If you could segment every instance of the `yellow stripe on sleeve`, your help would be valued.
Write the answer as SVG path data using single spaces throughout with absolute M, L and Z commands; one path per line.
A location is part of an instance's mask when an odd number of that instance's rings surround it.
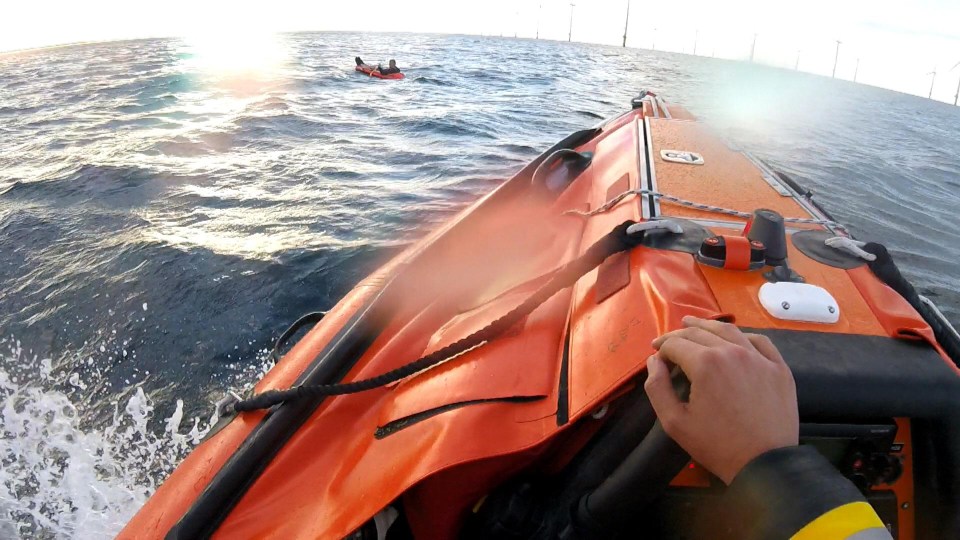
M 884 525 L 872 507 L 867 502 L 853 502 L 830 510 L 809 523 L 794 535 L 790 540 L 843 540 L 862 531 L 879 527 L 885 529 Z

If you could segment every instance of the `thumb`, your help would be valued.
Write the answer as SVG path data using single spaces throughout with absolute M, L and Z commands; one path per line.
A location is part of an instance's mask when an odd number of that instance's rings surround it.
M 671 432 L 685 411 L 685 405 L 680 400 L 675 391 L 670 379 L 669 372 L 665 363 L 658 355 L 651 355 L 647 362 L 648 376 L 644 388 L 657 416 L 668 435 L 674 436 Z

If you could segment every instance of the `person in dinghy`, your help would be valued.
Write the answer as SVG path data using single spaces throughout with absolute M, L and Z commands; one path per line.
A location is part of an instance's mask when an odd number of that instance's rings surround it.
M 364 63 L 360 56 L 356 56 L 355 60 L 357 68 L 368 73 L 378 73 L 383 76 L 390 75 L 400 74 L 401 70 L 397 66 L 395 59 L 390 59 L 388 63 L 388 67 L 384 68 L 380 63 L 374 66 Z

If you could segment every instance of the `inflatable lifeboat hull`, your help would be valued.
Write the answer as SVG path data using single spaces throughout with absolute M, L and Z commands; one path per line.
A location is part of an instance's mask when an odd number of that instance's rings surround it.
M 222 427 L 195 448 L 120 534 L 120 538 L 449 538 L 496 537 L 508 508 L 531 508 L 522 520 L 541 520 L 540 531 L 562 524 L 564 503 L 545 510 L 541 498 L 586 488 L 583 475 L 617 466 L 624 452 L 652 430 L 653 414 L 643 406 L 642 384 L 652 339 L 679 326 L 686 315 L 723 320 L 768 335 L 782 351 L 797 380 L 803 429 L 838 425 L 835 439 L 861 445 L 860 427 L 884 424 L 891 439 L 877 450 L 900 465 L 900 474 L 871 481 L 865 487 L 884 519 L 895 521 L 898 539 L 955 537 L 960 492 L 960 373 L 949 353 L 951 328 L 922 307 L 885 267 L 825 241 L 850 236 L 811 200 L 807 192 L 754 158 L 732 151 L 682 108 L 645 93 L 633 102 L 633 109 L 592 129 L 572 133 L 496 189 L 363 280 L 302 338 L 259 383 L 253 393 L 377 377 L 485 329 L 533 295 L 569 262 L 580 260 L 597 242 L 626 222 L 648 229 L 641 244 L 605 257 L 499 334 L 394 383 L 347 395 L 298 400 L 229 416 Z M 636 486 L 660 507 L 639 523 L 627 515 L 636 536 L 673 526 L 670 509 L 708 508 L 717 481 L 695 463 L 680 461 L 667 486 Z M 785 237 L 769 237 L 767 258 L 758 258 L 739 241 L 760 215 L 784 217 Z M 801 284 L 817 292 L 790 298 L 800 312 L 794 317 L 785 307 L 792 292 Z M 729 243 L 726 256 L 710 249 L 712 237 Z

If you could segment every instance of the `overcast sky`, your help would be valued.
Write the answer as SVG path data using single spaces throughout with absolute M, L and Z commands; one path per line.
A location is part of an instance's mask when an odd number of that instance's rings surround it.
M 773 0 L 674 0 L 662 3 L 632 2 L 627 46 L 692 53 L 695 40 L 698 55 L 737 59 L 749 59 L 752 40 L 757 33 L 755 61 L 793 69 L 798 56 L 800 70 L 830 75 L 837 40 L 842 41 L 837 76 L 851 80 L 859 57 L 858 81 L 924 96 L 929 92 L 932 70 L 938 71 L 933 97 L 952 103 L 960 71 L 960 0 L 865 1 L 815 0 L 780 2 Z M 239 35 L 282 31 L 337 30 L 436 32 L 534 37 L 538 28 L 540 38 L 566 40 L 569 28 L 570 0 L 491 0 L 471 2 L 448 0 L 311 0 L 166 0 L 154 3 L 125 0 L 14 0 L 0 21 L 0 51 L 84 41 L 173 36 L 201 36 L 209 40 L 222 34 Z M 619 45 L 622 39 L 627 0 L 574 0 L 573 41 Z

